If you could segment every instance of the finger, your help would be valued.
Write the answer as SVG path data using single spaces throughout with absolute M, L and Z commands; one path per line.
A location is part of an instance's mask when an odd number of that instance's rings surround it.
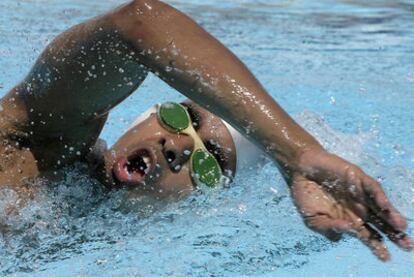
M 386 261 L 390 259 L 390 254 L 383 242 L 383 238 L 378 232 L 368 225 L 363 223 L 363 221 L 355 215 L 348 214 L 353 223 L 344 220 L 336 219 L 332 219 L 325 215 L 318 215 L 311 217 L 306 218 L 308 226 L 312 229 L 322 234 L 329 239 L 334 238 L 335 240 L 335 232 L 338 236 L 342 233 L 347 233 L 352 235 L 356 237 L 367 246 L 369 247 L 376 257 L 377 256 L 381 261 Z
M 392 205 L 387 197 L 380 184 L 369 176 L 364 179 L 364 190 L 370 198 L 371 205 L 370 206 L 373 211 L 376 215 L 384 220 L 397 230 L 402 231 L 407 228 L 407 223 L 403 216 L 399 213 L 397 209 Z
M 403 249 L 407 251 L 409 251 L 413 250 L 413 243 L 412 241 L 407 234 L 394 228 L 389 224 L 385 222 L 380 218 L 376 216 L 372 215 L 371 217 L 370 215 L 370 222 L 374 224 L 376 228 L 377 228 L 385 234 L 386 234 L 389 239 L 398 246 Z
M 362 226 L 356 227 L 351 231 L 351 235 L 355 236 L 362 242 L 367 246 L 370 248 L 374 255 L 378 257 L 380 260 L 384 261 L 388 261 L 390 258 L 390 254 L 388 250 L 385 245 L 384 245 L 382 236 L 375 230 L 367 224 L 363 224 Z
M 351 211 L 347 209 L 346 216 L 352 223 L 351 229 L 349 233 L 350 234 L 356 237 L 367 246 L 370 248 L 374 255 L 378 257 L 381 261 L 386 261 L 390 259 L 390 254 L 387 249 L 383 242 L 382 236 L 374 229 L 365 222 L 359 217 Z

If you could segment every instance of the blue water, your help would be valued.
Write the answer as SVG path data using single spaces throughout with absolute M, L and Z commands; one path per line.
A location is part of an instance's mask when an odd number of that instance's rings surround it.
M 71 276 L 238 276 L 412 276 L 413 254 L 403 252 L 390 245 L 394 260 L 386 264 L 379 263 L 361 244 L 350 238 L 333 245 L 305 228 L 293 206 L 281 176 L 272 164 L 259 169 L 255 168 L 239 176 L 231 188 L 191 197 L 178 203 L 154 203 L 144 198 L 129 198 L 121 191 L 105 195 L 98 185 L 88 178 L 83 167 L 78 165 L 67 171 L 65 180 L 56 184 L 40 180 L 35 184 L 42 190 L 26 207 L 14 216 L 5 217 L 4 208 L 18 200 L 12 190 L 0 190 L 0 225 L 8 227 L 0 242 L 0 275 Z M 373 176 L 381 179 L 392 200 L 410 219 L 409 234 L 414 235 L 412 221 L 414 209 L 414 112 L 414 1 L 372 1 L 238 0 L 226 1 L 208 0 L 166 1 L 186 12 L 217 37 L 244 61 L 277 101 L 330 150 L 360 165 Z M 0 95 L 4 94 L 25 75 L 41 51 L 53 37 L 70 26 L 120 4 L 120 0 L 95 1 L 72 0 L 1 0 L 0 8 Z M 184 98 L 151 75 L 137 92 L 113 111 L 102 135 L 111 144 L 123 133 L 134 117 L 156 102 Z

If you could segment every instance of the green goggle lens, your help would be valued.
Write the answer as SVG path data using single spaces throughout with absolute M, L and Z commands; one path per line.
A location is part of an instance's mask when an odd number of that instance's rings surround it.
M 190 123 L 190 119 L 186 111 L 180 104 L 171 102 L 166 103 L 162 104 L 159 110 L 159 115 L 164 124 L 169 128 L 173 130 L 178 132 L 183 130 L 187 128 L 188 127 Z
M 192 176 L 197 183 L 201 183 L 209 187 L 213 187 L 219 183 L 222 176 L 222 171 L 218 162 L 214 156 L 203 148 L 197 148 L 192 152 L 191 159 Z M 191 123 L 191 119 L 185 108 L 180 104 L 172 102 L 168 102 L 161 105 L 158 111 L 159 118 L 165 127 L 173 131 L 178 132 L 183 131 L 189 127 Z
M 192 161 L 192 167 L 194 176 L 200 182 L 210 187 L 214 187 L 219 182 L 222 175 L 221 169 L 217 161 L 213 155 L 201 149 L 197 149 L 193 154 Z

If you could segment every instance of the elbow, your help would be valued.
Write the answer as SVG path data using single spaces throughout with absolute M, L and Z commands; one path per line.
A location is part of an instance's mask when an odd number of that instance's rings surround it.
M 138 49 L 162 48 L 169 44 L 172 40 L 169 30 L 171 29 L 172 22 L 177 22 L 177 20 L 181 18 L 181 13 L 169 5 L 157 0 L 134 0 L 117 9 L 112 15 L 112 21 L 115 27 L 122 35 L 125 40 L 130 42 Z
M 121 7 L 120 11 L 123 13 L 123 16 L 142 17 L 152 17 L 159 16 L 164 14 L 170 10 L 173 10 L 173 8 L 165 3 L 157 0 L 133 0 Z
M 158 30 L 164 23 L 165 19 L 169 17 L 172 13 L 176 13 L 176 10 L 170 6 L 160 1 L 154 0 L 134 0 L 127 3 L 114 11 L 111 16 L 113 23 L 117 29 L 124 33 L 126 37 L 135 39 L 140 38 L 144 39 L 147 34 Z

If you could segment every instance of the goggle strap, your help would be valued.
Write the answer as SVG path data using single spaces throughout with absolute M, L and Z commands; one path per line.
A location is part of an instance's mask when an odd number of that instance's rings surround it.
M 194 144 L 194 150 L 197 149 L 201 149 L 208 152 L 204 144 L 199 136 L 192 125 L 190 124 L 187 128 L 180 132 L 181 133 L 189 136 L 193 138 Z

